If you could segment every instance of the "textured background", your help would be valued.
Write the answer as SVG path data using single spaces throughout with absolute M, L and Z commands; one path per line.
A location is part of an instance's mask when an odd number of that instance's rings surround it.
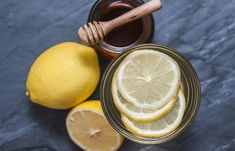
M 56 111 L 47 109 L 30 103 L 25 95 L 25 82 L 29 68 L 38 55 L 49 47 L 60 42 L 67 41 L 78 41 L 76 34 L 77 28 L 85 23 L 90 9 L 95 0 L 0 0 L 0 151 L 76 151 L 81 150 L 70 141 L 65 128 L 64 123 L 68 111 Z M 162 10 L 154 14 L 156 25 L 156 29 L 153 43 L 157 43 L 167 45 L 176 49 L 186 55 L 197 71 L 201 81 L 202 89 L 202 102 L 199 114 L 193 123 L 183 135 L 170 142 L 160 145 L 143 145 L 134 143 L 126 140 L 120 150 L 125 151 L 153 151 L 151 150 L 162 151 L 231 151 L 235 151 L 235 90 L 235 6 L 235 0 L 163 0 L 164 6 Z M 107 63 L 104 59 L 100 58 L 102 69 L 103 71 Z M 96 91 L 91 98 L 98 99 L 98 91 Z

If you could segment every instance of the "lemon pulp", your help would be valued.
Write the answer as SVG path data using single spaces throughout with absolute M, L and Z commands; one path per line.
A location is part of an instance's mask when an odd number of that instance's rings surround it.
M 139 107 L 144 108 L 161 108 L 172 100 L 177 98 L 177 92 L 179 87 L 180 77 L 180 70 L 177 63 L 171 58 L 163 53 L 151 50 L 142 50 L 133 52 L 126 57 L 119 67 L 117 75 L 117 84 L 120 94 L 129 102 L 134 104 Z
M 104 116 L 102 111 L 101 106 L 99 101 L 88 101 L 79 105 L 72 110 L 68 115 L 66 119 L 66 126 L 70 137 L 73 141 L 76 144 L 82 148 L 82 149 L 92 151 L 111 151 L 116 150 L 119 148 L 123 141 L 123 137 L 112 128 L 107 121 Z

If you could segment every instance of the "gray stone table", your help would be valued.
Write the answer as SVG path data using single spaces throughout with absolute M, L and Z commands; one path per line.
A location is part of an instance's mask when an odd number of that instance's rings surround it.
M 76 31 L 79 27 L 85 23 L 90 9 L 95 0 L 0 0 L 0 151 L 76 151 L 80 150 L 76 145 L 71 142 L 67 134 L 64 123 L 68 111 L 60 111 L 50 110 L 31 103 L 25 95 L 25 82 L 30 66 L 40 53 L 49 47 L 55 44 L 66 41 L 78 41 Z M 199 113 L 190 127 L 186 130 L 184 134 L 170 142 L 159 145 L 145 145 L 137 144 L 127 140 L 119 150 L 124 151 L 215 151 L 235 151 L 235 38 L 235 0 L 163 0 L 164 8 L 160 11 L 153 14 L 156 22 L 156 28 L 153 43 L 163 44 L 174 48 L 186 55 L 197 71 L 201 81 L 202 89 L 202 101 Z M 103 71 L 109 62 L 100 57 L 100 63 Z M 93 99 L 99 99 L 98 89 L 90 98 Z

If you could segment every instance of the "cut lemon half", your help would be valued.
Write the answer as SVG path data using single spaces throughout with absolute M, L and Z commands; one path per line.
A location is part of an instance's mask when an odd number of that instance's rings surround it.
M 166 114 L 171 111 L 175 104 L 177 99 L 174 99 L 159 109 L 147 109 L 138 107 L 131 103 L 125 100 L 122 96 L 118 91 L 116 81 L 116 77 L 115 75 L 112 81 L 112 94 L 114 103 L 120 112 L 129 118 L 135 121 L 143 122 L 152 121 L 157 119 L 160 118 Z
M 99 101 L 89 101 L 81 104 L 74 108 L 68 115 L 66 119 L 66 125 L 69 135 L 73 142 L 83 149 L 83 150 L 92 151 L 113 151 L 118 149 L 122 143 L 123 141 L 123 137 L 112 128 L 104 117 L 101 106 Z
M 124 115 L 122 115 L 122 120 L 127 129 L 134 134 L 139 136 L 148 137 L 161 137 L 166 135 L 174 131 L 180 124 L 182 120 L 184 113 L 186 104 L 184 95 L 183 94 L 181 90 L 180 89 L 177 101 L 175 107 L 167 114 L 161 118 L 152 122 L 137 122 L 132 120 L 128 118 Z
M 177 98 L 177 92 L 179 87 L 180 75 L 180 70 L 177 63 L 173 59 L 167 55 L 153 50 L 140 50 L 131 53 L 126 57 L 119 67 L 117 75 L 117 83 L 118 89 L 122 96 L 129 102 L 139 107 L 144 108 L 160 108 L 172 100 Z

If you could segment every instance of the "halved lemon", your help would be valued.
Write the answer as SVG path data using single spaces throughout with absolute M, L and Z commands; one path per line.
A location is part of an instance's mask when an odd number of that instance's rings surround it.
M 131 103 L 125 100 L 122 96 L 118 91 L 116 81 L 116 76 L 114 76 L 112 82 L 112 94 L 114 103 L 120 112 L 129 118 L 135 121 L 143 122 L 152 121 L 157 119 L 160 118 L 166 114 L 171 111 L 175 104 L 177 99 L 174 99 L 159 109 L 147 109 L 138 107 Z
M 118 149 L 121 145 L 123 141 L 123 137 L 112 128 L 104 117 L 101 106 L 99 101 L 88 101 L 79 105 L 72 110 L 68 115 L 66 119 L 66 124 L 67 130 L 72 141 L 84 150 L 93 151 L 113 151 Z
M 161 137 L 166 135 L 174 131 L 180 124 L 182 120 L 184 113 L 186 104 L 184 95 L 183 94 L 181 90 L 180 89 L 177 101 L 175 107 L 167 114 L 161 118 L 152 122 L 137 122 L 132 120 L 128 118 L 124 115 L 122 115 L 122 120 L 127 129 L 134 134 L 139 136 L 148 137 Z
M 157 109 L 155 108 L 160 108 L 169 103 L 172 99 L 177 98 L 177 92 L 179 87 L 180 77 L 180 70 L 178 65 L 172 58 L 167 55 L 157 51 L 151 50 L 140 50 L 131 53 L 126 57 L 119 67 L 117 75 L 117 83 L 118 89 L 121 95 L 129 102 L 139 107 L 151 109 L 152 108 Z

